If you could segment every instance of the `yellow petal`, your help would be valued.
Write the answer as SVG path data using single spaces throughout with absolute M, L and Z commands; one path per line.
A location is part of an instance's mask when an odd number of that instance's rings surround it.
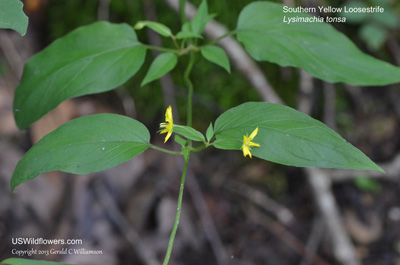
M 166 111 L 165 116 L 165 123 L 161 123 L 160 126 L 161 129 L 164 129 L 159 133 L 162 134 L 167 133 L 164 143 L 168 141 L 168 140 L 172 134 L 173 130 L 173 121 L 172 110 L 171 106 L 169 106 Z
M 172 110 L 171 106 L 169 106 L 166 111 L 165 116 L 166 123 L 167 121 L 169 124 L 173 124 L 173 121 Z
M 243 154 L 245 158 L 248 154 L 249 155 L 251 159 L 251 154 L 249 148 L 245 145 L 243 145 L 242 148 Z
M 168 128 L 166 128 L 159 133 L 162 134 L 169 132 L 167 131 L 169 131 Z
M 248 146 L 260 147 L 260 144 L 252 142 L 250 142 L 249 141 Z
M 258 131 L 258 126 L 251 134 L 249 137 L 250 141 L 253 140 L 256 135 L 257 135 Z
M 166 143 L 172 134 L 172 131 L 168 131 L 168 133 L 165 139 L 164 143 Z

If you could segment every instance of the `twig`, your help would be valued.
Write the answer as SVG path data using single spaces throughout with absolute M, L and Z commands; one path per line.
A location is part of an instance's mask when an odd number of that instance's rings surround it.
M 325 224 L 323 220 L 321 218 L 317 217 L 316 219 L 315 217 L 312 226 L 311 233 L 308 239 L 306 244 L 306 248 L 315 253 L 317 250 L 324 233 L 322 232 L 325 228 Z M 299 264 L 302 265 L 309 265 L 309 262 L 305 259 Z
M 98 9 L 98 20 L 102 20 L 107 21 L 109 20 L 109 12 L 110 0 L 99 0 Z
M 294 0 L 283 0 L 283 4 L 287 6 L 295 6 Z
M 400 46 L 396 39 L 393 37 L 389 37 L 388 42 L 387 40 L 387 45 L 397 64 L 398 65 L 400 65 Z
M 263 101 L 282 104 L 282 102 L 269 83 L 261 70 L 245 51 L 243 47 L 235 40 L 231 37 L 226 37 L 218 42 L 226 51 L 232 60 L 234 64 L 245 76 L 255 88 L 261 97 Z M 212 39 L 216 39 L 228 33 L 227 28 L 214 20 L 211 20 L 207 25 L 204 31 L 206 36 Z M 186 3 L 186 14 L 189 18 L 193 18 L 196 12 L 196 8 L 189 3 Z M 178 11 L 179 7 L 179 0 L 165 0 L 174 10 Z
M 364 172 L 348 170 L 339 170 L 341 169 L 333 170 L 328 170 L 329 174 L 332 181 L 337 182 L 343 181 L 356 178 L 362 176 L 372 178 L 388 180 L 397 181 L 399 180 L 400 168 L 400 153 L 398 153 L 391 162 L 379 164 L 382 169 L 385 170 L 386 174 L 376 171 L 366 171 Z
M 274 221 L 269 218 L 265 216 L 260 214 L 254 207 L 250 207 L 244 210 L 248 213 L 246 215 L 253 219 L 253 221 L 267 228 L 271 233 L 275 235 L 275 237 L 281 240 L 288 246 L 297 253 L 305 258 L 309 263 L 317 265 L 329 265 L 328 263 L 314 253 L 308 250 L 300 240 L 298 239 L 283 226 L 283 225 L 278 222 Z
M 20 54 L 13 43 L 8 32 L 4 30 L 0 30 L 0 48 L 3 52 L 16 77 L 19 79 L 21 78 L 24 64 L 24 61 Z
M 293 221 L 294 217 L 290 211 L 284 207 L 278 204 L 259 191 L 245 185 L 231 181 L 227 186 L 231 190 L 249 199 L 254 203 L 263 208 L 269 212 L 273 212 L 276 216 L 280 222 L 287 225 L 289 222 Z M 314 249 L 316 249 L 315 244 L 312 245 L 312 249 L 306 246 L 282 226 L 278 222 L 274 222 L 267 218 L 266 217 L 262 218 L 260 214 L 257 213 L 257 221 L 263 220 L 262 224 L 267 226 L 269 230 L 272 230 L 276 237 L 280 239 L 287 244 L 292 248 L 298 253 L 304 257 L 306 261 L 316 264 L 328 264 L 316 255 Z M 313 243 L 317 241 L 313 238 Z M 253 215 L 255 210 L 253 210 L 252 213 Z M 314 235 L 317 233 L 313 233 Z
M 326 223 L 329 234 L 332 238 L 333 250 L 335 257 L 338 261 L 346 265 L 360 265 L 360 263 L 356 257 L 354 247 L 342 223 L 337 204 L 331 189 L 331 180 L 328 174 L 323 170 L 315 168 L 306 168 L 304 169 L 307 174 L 307 179 L 310 185 L 314 198 L 314 200 L 325 223 Z M 305 109 L 305 107 L 299 106 L 299 108 Z M 300 86 L 300 90 L 305 89 Z
M 140 258 L 143 261 L 148 265 L 160 265 L 160 262 L 156 259 L 157 255 L 153 252 L 152 248 L 144 244 L 139 235 L 131 226 L 123 215 L 118 208 L 113 198 L 108 190 L 105 186 L 100 177 L 94 181 L 95 183 L 95 191 L 99 201 L 107 215 L 108 215 L 116 227 L 119 229 L 121 233 L 130 244 L 135 249 L 136 253 Z
M 341 221 L 340 216 L 336 202 L 331 190 L 331 182 L 329 176 L 322 170 L 315 168 L 306 168 L 309 183 L 312 189 L 315 203 L 316 203 L 329 232 L 329 234 L 332 240 L 334 254 L 337 260 L 343 264 L 348 265 L 359 265 L 361 264 L 356 257 L 354 247 Z
M 229 258 L 227 253 L 222 243 L 221 239 L 212 216 L 209 210 L 205 199 L 203 195 L 196 177 L 189 163 L 187 171 L 187 178 L 186 185 L 192 200 L 194 206 L 200 218 L 201 223 L 203 227 L 206 237 L 210 244 L 218 265 L 229 265 Z M 183 167 L 183 163 L 182 159 L 175 158 L 178 169 Z
M 200 186 L 195 175 L 190 166 L 188 172 L 188 180 L 187 185 L 190 192 L 194 206 L 199 214 L 201 222 L 207 238 L 210 243 L 215 256 L 217 260 L 217 264 L 221 265 L 225 265 L 229 264 L 229 260 L 228 255 L 224 247 L 220 236 L 217 230 L 213 219 L 208 208 L 204 197 L 200 189 Z
M 229 190 L 249 199 L 258 206 L 275 215 L 278 220 L 284 224 L 287 225 L 294 220 L 294 216 L 292 212 L 284 206 L 277 203 L 271 199 L 265 194 L 256 189 L 244 184 L 230 180 L 225 187 Z
M 337 129 L 336 128 L 335 117 L 336 117 L 335 113 L 335 107 L 336 93 L 334 85 L 331 83 L 325 82 L 323 83 L 324 99 L 324 116 L 323 121 L 324 119 L 325 124 L 333 130 Z
M 313 82 L 312 77 L 308 74 L 302 69 L 299 69 L 300 73 L 299 96 L 297 109 L 302 112 L 307 113 L 311 113 L 312 100 L 313 86 Z

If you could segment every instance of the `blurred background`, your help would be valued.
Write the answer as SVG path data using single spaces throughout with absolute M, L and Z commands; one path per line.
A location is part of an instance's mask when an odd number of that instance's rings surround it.
M 210 148 L 193 155 L 186 184 L 182 214 L 170 264 L 211 264 L 282 265 L 331 264 L 400 265 L 400 84 L 383 87 L 361 87 L 327 83 L 312 78 L 300 69 L 280 67 L 271 63 L 254 63 L 232 38 L 220 42 L 231 57 L 232 73 L 208 63 L 199 56 L 191 76 L 194 84 L 194 128 L 203 132 L 223 111 L 247 101 L 267 101 L 289 105 L 324 122 L 384 168 L 387 174 L 353 171 L 305 169 L 277 165 L 257 159 L 243 159 L 242 153 L 237 151 L 223 152 Z M 82 176 L 58 172 L 44 174 L 18 187 L 15 194 L 11 192 L 9 183 L 14 168 L 25 152 L 46 134 L 72 118 L 95 113 L 120 113 L 137 119 L 149 127 L 154 145 L 163 145 L 164 137 L 157 134 L 167 106 L 173 105 L 175 121 L 185 124 L 186 91 L 181 77 L 185 68 L 185 57 L 169 75 L 141 88 L 140 84 L 156 53 L 147 52 L 146 62 L 135 76 L 122 86 L 110 92 L 67 100 L 23 133 L 16 128 L 12 112 L 13 93 L 19 82 L 26 61 L 53 41 L 80 26 L 102 20 L 133 25 L 140 20 L 156 20 L 167 25 L 176 33 L 180 28 L 179 16 L 176 11 L 176 1 L 170 0 L 24 0 L 25 11 L 29 18 L 28 34 L 23 37 L 9 30 L 0 30 L 0 260 L 17 256 L 12 254 L 13 249 L 73 249 L 102 250 L 102 255 L 33 255 L 28 258 L 79 264 L 119 264 L 152 265 L 161 264 L 168 244 L 169 235 L 175 216 L 182 164 L 180 159 L 150 150 L 126 163 L 106 171 Z M 395 65 L 400 65 L 400 3 L 395 0 L 310 0 L 296 1 L 284 0 L 279 3 L 294 6 L 362 6 L 379 5 L 385 8 L 385 14 L 348 16 L 346 23 L 332 24 L 366 53 Z M 209 11 L 218 15 L 204 32 L 211 40 L 221 35 L 221 30 L 234 29 L 240 12 L 251 0 L 209 1 Z M 67 245 L 13 245 L 12 238 L 81 239 L 83 244 Z M 142 30 L 137 32 L 140 42 L 173 47 L 169 39 L 160 38 L 151 31 Z M 200 4 L 199 0 L 192 0 L 192 9 Z M 170 140 L 166 148 L 177 149 Z

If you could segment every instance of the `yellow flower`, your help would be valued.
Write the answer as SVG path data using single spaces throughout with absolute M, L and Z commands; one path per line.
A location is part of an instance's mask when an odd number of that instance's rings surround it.
M 166 111 L 165 116 L 165 123 L 161 123 L 160 125 L 160 129 L 164 129 L 159 133 L 162 134 L 167 133 L 167 135 L 165 138 L 164 144 L 168 139 L 169 139 L 173 131 L 173 121 L 172 110 L 171 106 L 169 106 Z
M 251 151 L 250 153 L 251 148 L 249 147 L 260 147 L 260 145 L 256 143 L 252 142 L 251 142 L 257 134 L 258 132 L 258 126 L 251 134 L 250 136 L 247 136 L 247 133 L 244 137 L 243 135 L 243 144 L 241 148 L 241 149 L 243 152 L 244 157 L 247 157 L 245 156 L 249 155 L 251 159 L 252 158 Z

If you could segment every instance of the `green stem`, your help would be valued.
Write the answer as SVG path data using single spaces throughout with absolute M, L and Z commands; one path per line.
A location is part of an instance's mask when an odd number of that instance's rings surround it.
M 191 152 L 198 152 L 206 148 L 208 144 L 206 143 L 202 144 L 200 146 L 193 148 L 190 149 Z
M 184 24 L 186 22 L 185 7 L 185 0 L 180 0 L 179 3 L 179 10 L 182 24 Z
M 171 254 L 175 238 L 176 233 L 178 226 L 180 218 L 181 210 L 182 206 L 182 202 L 184 187 L 187 169 L 188 165 L 189 157 L 187 157 L 182 174 L 180 188 L 178 200 L 176 217 L 175 220 L 171 233 L 167 251 L 166 255 L 164 259 L 163 265 L 167 265 L 169 261 Z
M 156 150 L 166 153 L 176 155 L 180 155 L 184 154 L 182 152 L 178 152 L 165 149 L 151 144 L 150 143 L 149 147 Z
M 167 48 L 156 46 L 148 45 L 144 45 L 147 49 L 160 51 L 163 52 L 169 52 L 173 53 L 180 54 L 181 51 L 176 49 Z
M 193 89 L 193 85 L 189 77 L 191 71 L 193 67 L 195 59 L 195 56 L 193 51 L 191 51 L 190 54 L 190 60 L 188 65 L 184 73 L 184 80 L 188 89 L 187 108 L 187 126 L 193 127 L 192 126 L 192 105 Z
M 208 43 L 206 43 L 206 44 L 199 47 L 197 48 L 201 48 L 200 49 L 204 47 L 209 45 L 213 45 L 220 41 L 222 39 L 229 36 L 236 34 L 236 30 L 231 30 L 233 31 L 230 31 L 223 35 L 215 39 Z
M 171 36 L 172 39 L 175 47 L 179 50 L 181 50 L 181 49 L 178 44 L 175 36 Z

